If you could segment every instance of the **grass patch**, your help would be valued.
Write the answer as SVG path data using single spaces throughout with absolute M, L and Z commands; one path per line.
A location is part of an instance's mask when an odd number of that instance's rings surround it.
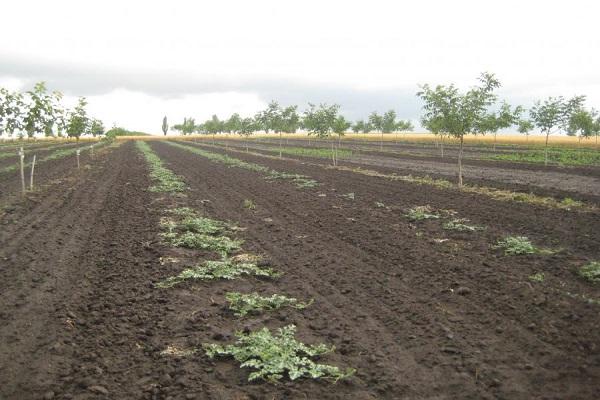
M 183 181 L 169 169 L 165 168 L 160 158 L 156 155 L 145 141 L 139 140 L 135 142 L 137 149 L 142 153 L 150 169 L 150 178 L 155 181 L 155 184 L 148 189 L 153 192 L 180 192 L 184 191 L 186 187 Z
M 525 203 L 552 208 L 556 208 L 568 210 L 577 209 L 596 210 L 595 206 L 568 198 L 562 199 L 540 196 L 534 194 L 517 192 L 489 187 L 470 185 L 466 184 L 459 188 L 456 184 L 444 179 L 435 179 L 428 176 L 422 177 L 417 177 L 410 175 L 405 175 L 385 174 L 377 171 L 366 169 L 341 166 L 325 166 L 324 168 L 353 172 L 363 175 L 383 178 L 395 181 L 400 181 L 415 184 L 432 186 L 441 189 L 457 190 L 461 191 L 485 196 L 500 201 L 513 201 Z
M 538 250 L 530 241 L 527 237 L 521 236 L 508 236 L 503 239 L 497 242 L 496 246 L 493 247 L 497 248 L 504 249 L 504 255 L 515 255 L 534 254 L 538 252 Z
M 250 210 L 255 210 L 256 208 L 256 204 L 250 199 L 245 199 L 242 204 L 243 208 Z
M 285 295 L 274 294 L 268 297 L 260 296 L 258 293 L 244 294 L 237 292 L 230 292 L 226 294 L 226 298 L 229 303 L 229 308 L 238 316 L 242 317 L 250 313 L 255 313 L 276 310 L 283 307 L 290 307 L 298 309 L 304 309 L 314 302 L 312 300 L 307 303 L 300 302 L 295 298 L 284 296 Z
M 278 334 L 273 335 L 268 328 L 263 328 L 257 331 L 246 333 L 240 332 L 236 333 L 237 340 L 236 344 L 224 346 L 216 344 L 204 344 L 203 348 L 211 359 L 217 356 L 229 356 L 240 362 L 242 368 L 249 367 L 256 370 L 250 373 L 248 380 L 252 381 L 260 379 L 276 382 L 283 378 L 286 373 L 291 381 L 302 377 L 331 379 L 335 381 L 353 376 L 355 370 L 350 368 L 343 371 L 338 367 L 317 363 L 311 359 L 331 352 L 335 349 L 324 344 L 312 345 L 307 345 L 295 339 L 296 326 L 289 325 L 283 328 L 278 329 Z
M 545 278 L 545 277 L 544 273 L 541 272 L 530 275 L 529 277 L 528 277 L 530 281 L 539 283 L 544 282 Z
M 600 152 L 590 149 L 551 148 L 548 152 L 548 160 L 550 163 L 567 166 L 600 165 Z M 536 149 L 527 151 L 504 154 L 499 154 L 482 158 L 497 160 L 523 162 L 543 164 L 545 162 L 544 149 Z
M 479 230 L 483 230 L 486 228 L 482 226 L 472 225 L 468 225 L 469 219 L 460 218 L 458 219 L 453 219 L 447 222 L 442 225 L 443 229 L 456 231 L 463 232 L 474 232 Z
M 592 283 L 596 284 L 600 283 L 600 262 L 594 261 L 579 268 L 578 275 L 583 278 Z
M 226 236 L 213 236 L 209 234 L 199 233 L 187 231 L 182 233 L 172 232 L 163 233 L 162 236 L 165 241 L 172 246 L 213 251 L 225 256 L 240 249 L 243 242 L 242 240 L 232 239 Z
M 435 213 L 431 207 L 427 205 L 423 206 L 418 206 L 408 209 L 404 215 L 413 221 L 419 221 L 429 219 L 439 219 L 441 216 L 437 213 Z
M 277 277 L 281 274 L 270 268 L 258 266 L 255 261 L 248 260 L 242 261 L 241 258 L 224 258 L 219 261 L 206 261 L 199 265 L 185 269 L 179 274 L 156 284 L 155 286 L 161 288 L 169 288 L 187 280 L 202 280 L 207 281 L 223 279 L 232 280 L 240 277 L 244 275 L 263 277 Z
M 331 158 L 332 150 L 329 148 L 314 148 L 292 147 L 284 147 L 280 149 L 283 154 L 299 156 L 303 156 L 319 158 L 324 158 L 328 159 Z M 348 158 L 352 156 L 352 151 L 345 149 L 341 149 L 337 148 L 337 158 Z M 275 149 L 269 149 L 266 151 L 278 153 L 279 152 L 279 148 Z
M 317 186 L 318 182 L 306 176 L 297 174 L 293 174 L 277 171 L 261 165 L 244 161 L 227 155 L 212 152 L 195 147 L 192 147 L 169 141 L 165 142 L 172 146 L 180 148 L 201 156 L 206 158 L 212 161 L 221 163 L 231 167 L 235 167 L 266 174 L 265 180 L 288 180 L 295 184 L 298 188 L 308 188 Z

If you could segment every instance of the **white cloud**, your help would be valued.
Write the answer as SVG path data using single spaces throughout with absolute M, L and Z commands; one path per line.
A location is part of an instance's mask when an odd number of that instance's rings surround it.
M 278 1 L 274 0 L 201 2 L 195 1 L 43 1 L 21 0 L 5 2 L 2 7 L 5 18 L 0 26 L 0 76 L 19 80 L 55 78 L 62 86 L 74 82 L 69 92 L 90 96 L 90 108 L 120 111 L 129 108 L 131 117 L 118 117 L 136 129 L 151 129 L 167 109 L 174 117 L 187 114 L 174 109 L 194 111 L 196 117 L 214 112 L 229 114 L 237 108 L 250 110 L 276 95 L 302 102 L 336 101 L 351 108 L 350 115 L 366 114 L 376 107 L 396 108 L 402 115 L 407 93 L 414 93 L 418 83 L 454 83 L 470 86 L 481 71 L 495 72 L 504 84 L 503 93 L 525 103 L 549 95 L 587 94 L 591 105 L 600 106 L 600 37 L 596 32 L 600 3 L 584 0 L 476 1 L 472 0 L 407 2 L 375 0 L 369 2 L 332 0 Z M 145 110 L 130 102 L 133 92 L 143 92 L 154 99 L 138 99 L 149 107 Z M 414 105 L 405 109 L 413 118 L 418 102 L 414 97 Z M 14 59 L 20 62 L 7 76 L 6 71 Z M 377 91 L 381 91 L 384 101 L 374 101 Z M 221 104 L 216 93 L 228 93 Z M 52 65 L 52 77 L 43 74 Z M 396 98 L 389 93 L 394 91 L 402 93 Z M 363 100 L 344 96 L 364 96 Z M 114 117 L 104 121 L 110 125 Z

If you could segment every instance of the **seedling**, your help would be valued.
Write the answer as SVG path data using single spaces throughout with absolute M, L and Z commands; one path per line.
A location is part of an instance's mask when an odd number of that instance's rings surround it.
M 600 262 L 594 261 L 581 267 L 578 271 L 579 276 L 593 283 L 600 283 Z
M 529 280 L 533 282 L 537 282 L 540 283 L 544 281 L 545 280 L 545 276 L 544 273 L 540 272 L 538 273 L 536 273 L 529 276 Z
M 235 259 L 224 258 L 220 261 L 206 261 L 200 265 L 186 269 L 176 276 L 168 278 L 160 283 L 156 284 L 156 287 L 163 288 L 171 287 L 189 279 L 196 280 L 209 280 L 225 279 L 230 280 L 235 279 L 243 275 L 248 275 L 262 277 L 277 277 L 281 274 L 270 268 L 258 266 L 255 261 L 245 262 L 240 259 Z
M 472 225 L 466 224 L 470 221 L 467 219 L 453 219 L 447 222 L 442 225 L 443 229 L 449 230 L 453 230 L 463 232 L 472 232 L 485 229 L 483 226 Z
M 255 210 L 256 208 L 256 206 L 254 202 L 250 199 L 245 199 L 243 202 L 243 208 L 250 210 Z
M 204 348 L 208 357 L 213 358 L 217 356 L 230 356 L 241 363 L 240 368 L 249 367 L 257 370 L 249 374 L 249 381 L 260 379 L 276 382 L 282 379 L 286 371 L 290 380 L 295 380 L 302 377 L 331 379 L 335 382 L 350 377 L 356 372 L 351 367 L 343 371 L 339 367 L 314 362 L 311 358 L 317 357 L 331 352 L 335 349 L 324 344 L 312 345 L 307 345 L 295 339 L 296 325 L 289 325 L 283 328 L 278 329 L 278 334 L 274 335 L 266 327 L 257 331 L 246 333 L 240 332 L 236 333 L 237 340 L 236 344 L 224 346 L 216 344 L 203 344 Z
M 493 247 L 504 249 L 504 255 L 513 255 L 534 254 L 538 252 L 538 249 L 531 243 L 527 237 L 521 236 L 508 236 L 503 239 L 497 242 L 497 245 Z
M 434 212 L 430 206 L 426 205 L 427 206 L 420 206 L 414 207 L 408 210 L 405 214 L 405 216 L 414 221 L 419 221 L 427 219 L 439 219 L 440 215 Z
M 350 200 L 355 200 L 355 193 L 351 192 L 352 193 L 349 193 L 341 195 L 341 196 L 346 198 Z
M 314 302 L 312 300 L 307 303 L 303 303 L 294 298 L 276 294 L 266 297 L 260 296 L 258 293 L 244 294 L 237 292 L 230 292 L 226 294 L 226 298 L 229 303 L 229 307 L 236 315 L 241 317 L 246 315 L 249 313 L 255 313 L 265 311 L 272 311 L 286 306 L 298 309 L 304 309 Z
M 385 206 L 386 205 L 382 202 L 377 202 L 379 201 L 375 202 L 375 206 L 378 208 L 384 208 Z

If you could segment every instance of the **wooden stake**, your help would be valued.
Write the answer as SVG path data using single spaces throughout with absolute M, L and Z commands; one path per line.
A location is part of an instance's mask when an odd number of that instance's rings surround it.
M 26 190 L 25 182 L 24 169 L 24 154 L 23 147 L 21 147 L 19 152 L 20 160 L 20 170 L 22 186 L 22 194 L 24 197 Z
M 35 165 L 36 159 L 36 155 L 34 154 L 31 167 L 30 180 L 30 190 L 33 190 L 34 172 Z

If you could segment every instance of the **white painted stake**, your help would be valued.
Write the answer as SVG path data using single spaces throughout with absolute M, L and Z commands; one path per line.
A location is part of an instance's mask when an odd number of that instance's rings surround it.
M 94 155 L 94 147 L 93 143 L 90 147 L 91 156 L 93 159 Z
M 80 149 L 77 149 L 76 153 L 77 159 L 77 167 L 79 170 L 80 166 Z
M 30 180 L 30 190 L 33 190 L 34 172 L 35 165 L 36 159 L 36 155 L 34 154 L 31 167 Z
M 26 190 L 25 182 L 24 169 L 24 152 L 23 147 L 21 147 L 19 153 L 18 152 L 20 159 L 20 169 L 22 188 L 22 194 L 24 197 Z

